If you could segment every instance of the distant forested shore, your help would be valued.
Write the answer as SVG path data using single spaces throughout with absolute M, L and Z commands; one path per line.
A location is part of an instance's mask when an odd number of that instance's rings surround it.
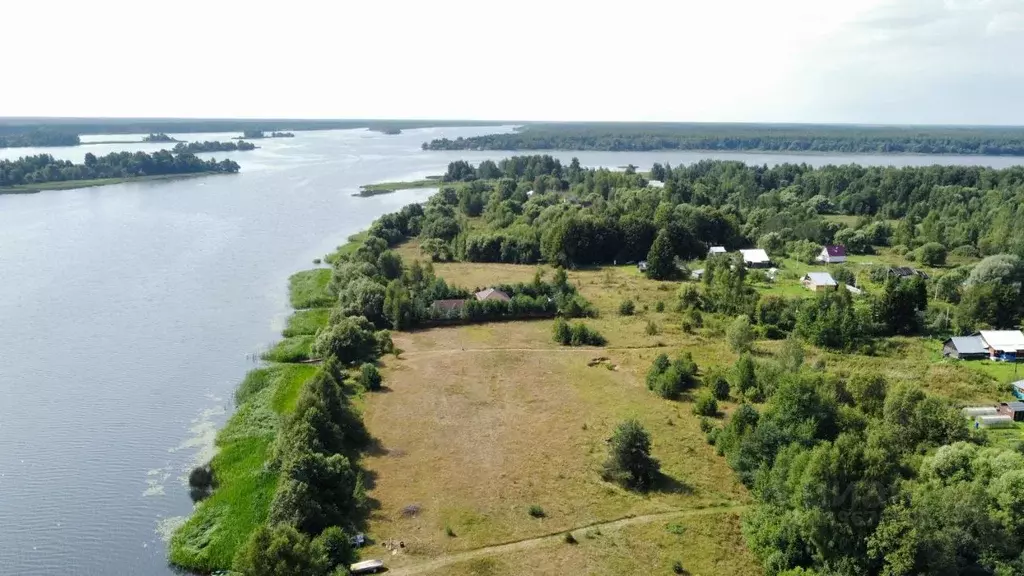
M 454 139 L 440 138 L 422 144 L 423 150 L 557 150 L 636 151 L 671 150 L 875 153 L 947 154 L 1024 156 L 1024 127 L 928 127 L 805 125 L 657 123 L 551 123 L 525 125 L 515 132 Z
M 75 146 L 81 143 L 78 135 L 74 133 L 56 132 L 45 130 L 33 130 L 24 132 L 8 134 L 0 133 L 0 148 L 33 147 L 64 146 Z
M 16 160 L 0 160 L 0 192 L 36 191 L 46 189 L 111 184 L 142 178 L 213 173 L 237 173 L 241 168 L 236 162 L 229 160 L 203 160 L 190 153 L 174 153 L 165 149 L 151 154 L 143 152 L 118 152 L 98 157 L 90 153 L 85 154 L 84 163 L 78 164 L 65 160 L 59 160 L 47 154 L 22 157 Z

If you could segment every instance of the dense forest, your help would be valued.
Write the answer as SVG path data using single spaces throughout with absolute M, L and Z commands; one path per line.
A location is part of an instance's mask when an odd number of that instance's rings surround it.
M 742 266 L 709 262 L 698 307 L 761 318 L 767 332 L 783 336 L 793 331 L 823 346 L 849 348 L 867 343 L 872 336 L 899 333 L 968 331 L 985 326 L 1015 327 L 1024 311 L 1022 291 L 1024 240 L 1024 166 L 999 170 L 977 167 L 891 168 L 850 165 L 815 168 L 806 165 L 750 166 L 738 162 L 704 161 L 688 166 L 654 165 L 650 174 L 665 183 L 656 188 L 632 168 L 622 172 L 583 169 L 575 159 L 566 167 L 550 156 L 532 156 L 471 165 L 462 161 L 450 163 L 443 185 L 419 226 L 423 245 L 432 258 L 528 264 L 542 262 L 572 266 L 648 260 L 654 277 L 684 276 L 685 261 L 704 258 L 710 245 L 765 248 L 773 257 L 812 262 L 823 244 L 842 244 L 851 254 L 867 254 L 882 246 L 928 266 L 944 263 L 948 255 L 983 260 L 975 266 L 948 267 L 930 279 L 886 285 L 886 267 L 876 267 L 871 278 L 883 288 L 878 302 L 853 304 L 843 293 L 822 295 L 817 308 L 792 302 L 772 302 L 773 312 L 763 312 Z M 468 226 L 466 219 L 479 216 L 484 225 Z M 934 306 L 920 300 L 922 291 L 932 296 Z M 836 222 L 836 215 L 847 216 L 846 223 Z M 892 308 L 915 306 L 896 314 Z
M 78 135 L 74 133 L 52 131 L 50 130 L 33 130 L 29 131 L 6 134 L 0 131 L 0 148 L 17 147 L 39 147 L 62 146 L 74 146 L 80 144 L 80 139 Z
M 388 248 L 416 235 L 429 258 L 522 263 L 546 262 L 565 267 L 647 259 L 649 277 L 681 280 L 675 304 L 687 331 L 713 318 L 730 323 L 724 338 L 742 355 L 728 373 L 741 404 L 723 424 L 701 420 L 708 439 L 750 489 L 756 504 L 742 522 L 745 539 L 770 576 L 909 576 L 923 574 L 1024 575 L 1024 446 L 993 446 L 984 433 L 973 431 L 952 403 L 869 371 L 827 370 L 824 364 L 804 365 L 804 345 L 870 355 L 893 334 L 942 334 L 988 326 L 1016 327 L 1024 314 L 1024 168 L 997 170 L 975 167 L 875 168 L 851 165 L 814 168 L 804 165 L 757 166 L 709 161 L 678 167 L 655 165 L 651 173 L 665 184 L 656 188 L 632 168 L 622 172 L 583 169 L 575 159 L 568 167 L 547 155 L 480 163 L 452 162 L 443 179 L 449 183 L 424 205 L 413 205 L 375 221 L 359 251 L 334 261 L 336 286 L 343 306 L 377 316 L 377 326 L 405 327 L 417 300 L 441 297 L 445 284 L 417 262 L 408 267 Z M 684 262 L 704 258 L 710 245 L 766 247 L 774 256 L 810 261 L 823 243 L 842 242 L 858 254 L 884 247 L 940 264 L 947 252 L 967 255 L 972 262 L 931 277 L 887 278 L 883 269 L 870 295 L 855 298 L 846 289 L 795 298 L 762 294 L 752 285 L 757 272 L 728 255 L 707 257 L 701 280 L 691 281 Z M 697 367 L 658 358 L 647 379 L 650 389 L 670 399 L 696 383 Z M 748 352 L 754 335 L 786 340 L 773 358 L 755 357 Z M 703 376 L 710 382 L 724 379 L 718 367 Z M 846 225 L 828 217 L 845 214 Z
M 268 134 L 261 130 L 245 130 L 240 138 L 256 139 L 271 138 L 281 138 L 294 137 L 294 133 L 290 132 L 281 132 L 275 131 Z
M 23 157 L 16 160 L 0 160 L 0 187 L 5 187 L 52 182 L 183 174 L 210 173 L 234 173 L 240 170 L 239 164 L 230 160 L 203 160 L 190 153 L 174 153 L 164 150 L 149 154 L 142 152 L 118 152 L 99 157 L 87 152 L 83 163 L 78 164 L 65 160 L 59 160 L 47 154 Z
M 512 133 L 452 139 L 440 138 L 423 144 L 423 149 L 438 150 L 486 149 L 497 150 L 603 150 L 614 151 L 693 150 L 737 151 L 748 150 L 797 152 L 886 153 L 1001 155 L 1024 156 L 1024 129 L 995 127 L 878 127 L 818 125 L 623 123 L 555 123 L 549 124 L 529 124 Z
M 221 142 L 217 141 L 209 141 L 185 143 L 178 143 L 172 150 L 174 154 L 208 152 L 237 151 L 247 151 L 256 149 L 256 146 L 252 143 L 242 140 L 238 141 Z

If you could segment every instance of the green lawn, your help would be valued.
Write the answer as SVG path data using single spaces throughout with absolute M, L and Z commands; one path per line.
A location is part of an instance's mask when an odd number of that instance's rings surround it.
M 210 572 L 229 568 L 236 551 L 256 528 L 266 520 L 279 476 L 266 466 L 281 417 L 293 410 L 302 385 L 315 374 L 317 367 L 309 365 L 278 365 L 251 371 L 239 389 L 239 395 L 245 400 L 217 436 L 216 444 L 218 451 L 211 464 L 218 484 L 212 495 L 200 503 L 191 517 L 173 536 L 170 543 L 170 559 L 172 563 L 200 572 Z
M 272 362 L 292 363 L 297 362 L 301 362 L 312 358 L 312 354 L 311 350 L 315 337 L 311 335 L 302 335 L 286 338 L 279 342 L 272 348 L 261 355 L 262 359 Z
M 62 190 L 101 186 L 126 183 L 187 178 L 220 174 L 213 172 L 202 172 L 204 173 L 158 175 L 133 177 L 59 181 L 47 182 L 6 187 L 0 187 L 0 194 L 33 193 L 48 190 Z
M 319 268 L 299 272 L 289 277 L 289 292 L 292 307 L 298 309 L 328 307 L 334 303 L 334 298 L 330 293 L 328 287 L 331 276 L 331 268 Z
M 290 337 L 304 335 L 312 335 L 316 334 L 318 330 L 326 326 L 329 322 L 330 312 L 330 308 L 312 308 L 310 309 L 297 311 L 288 319 L 286 327 L 283 332 L 284 337 Z

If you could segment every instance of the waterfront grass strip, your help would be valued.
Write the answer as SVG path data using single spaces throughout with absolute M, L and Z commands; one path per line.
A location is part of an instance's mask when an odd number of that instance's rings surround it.
M 236 394 L 243 402 L 224 428 L 218 434 L 216 442 L 218 452 L 210 465 L 216 472 L 217 488 L 211 496 L 198 505 L 194 513 L 172 538 L 170 544 L 170 561 L 196 571 L 210 572 L 230 566 L 237 550 L 255 529 L 265 522 L 278 480 L 278 473 L 266 467 L 280 420 L 294 409 L 299 389 L 315 374 L 317 367 L 309 365 L 276 365 L 254 370 L 249 373 Z
M 328 289 L 331 276 L 331 271 L 328 267 L 298 272 L 289 278 L 289 289 L 291 304 L 293 308 L 299 309 L 329 307 L 333 304 L 334 300 Z
M 289 317 L 286 327 L 283 332 L 284 337 L 292 337 L 304 335 L 315 335 L 317 331 L 326 326 L 329 322 L 330 312 L 330 308 L 312 308 L 310 309 L 297 311 Z
M 272 362 L 301 362 L 309 360 L 313 357 L 311 350 L 315 337 L 311 335 L 301 335 L 283 339 L 272 348 L 261 355 L 262 359 Z
M 425 188 L 437 188 L 441 183 L 441 176 L 432 176 L 421 180 L 407 181 L 385 182 L 370 184 L 361 186 L 360 191 L 352 196 L 365 197 L 391 193 L 401 190 Z

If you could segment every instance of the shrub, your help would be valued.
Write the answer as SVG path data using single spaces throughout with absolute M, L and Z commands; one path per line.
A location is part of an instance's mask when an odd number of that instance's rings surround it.
M 451 537 L 456 537 L 456 533 L 454 531 L 451 527 L 451 526 L 446 524 L 445 527 L 445 532 L 446 536 Z
M 567 321 L 562 318 L 557 318 L 554 323 L 553 328 L 553 337 L 555 342 L 564 345 L 569 345 L 571 340 L 571 332 Z
M 544 510 L 541 506 L 537 505 L 531 505 L 528 511 L 529 515 L 535 518 L 543 518 L 547 515 Z
M 708 388 L 716 399 L 721 400 L 726 400 L 729 398 L 730 390 L 729 382 L 721 372 L 716 372 L 709 376 Z
M 718 414 L 718 406 L 717 401 L 713 395 L 710 392 L 706 391 L 699 396 L 694 407 L 694 414 L 702 416 L 714 416 Z
M 656 312 L 664 312 L 665 308 L 665 304 L 664 302 L 659 300 L 656 304 L 655 308 Z
M 945 246 L 936 242 L 929 242 L 920 247 L 917 251 L 917 259 L 922 265 L 929 266 L 939 266 L 945 264 L 947 253 Z
M 578 542 L 572 534 L 571 532 L 566 532 L 564 537 L 564 541 L 565 543 L 574 545 L 578 543 Z
M 750 323 L 749 318 L 745 315 L 740 315 L 730 324 L 726 334 L 727 340 L 731 349 L 738 353 L 742 353 L 750 351 L 754 338 L 754 333 Z
M 563 319 L 558 319 L 555 323 L 553 331 L 554 340 L 558 343 L 563 345 L 580 346 L 588 345 L 593 346 L 602 346 L 606 343 L 606 339 L 598 332 L 588 327 L 582 322 L 576 322 L 570 325 Z
M 648 335 L 656 335 L 659 333 L 659 329 L 657 323 L 652 320 L 648 320 L 646 326 L 645 330 Z
M 686 390 L 691 388 L 695 385 L 696 375 L 698 368 L 689 353 L 685 353 L 674 361 L 670 363 L 666 354 L 661 354 L 656 358 L 648 372 L 646 381 L 649 389 L 666 399 L 675 399 Z
M 359 381 L 363 388 L 369 391 L 379 391 L 381 388 L 382 378 L 380 372 L 374 364 L 370 363 L 364 363 L 361 367 Z
M 623 316 L 630 316 L 634 315 L 635 311 L 635 302 L 631 299 L 626 299 L 621 302 L 619 306 L 619 314 Z
M 680 561 L 676 560 L 673 564 L 672 568 L 674 573 L 680 575 L 685 574 L 685 571 Z

